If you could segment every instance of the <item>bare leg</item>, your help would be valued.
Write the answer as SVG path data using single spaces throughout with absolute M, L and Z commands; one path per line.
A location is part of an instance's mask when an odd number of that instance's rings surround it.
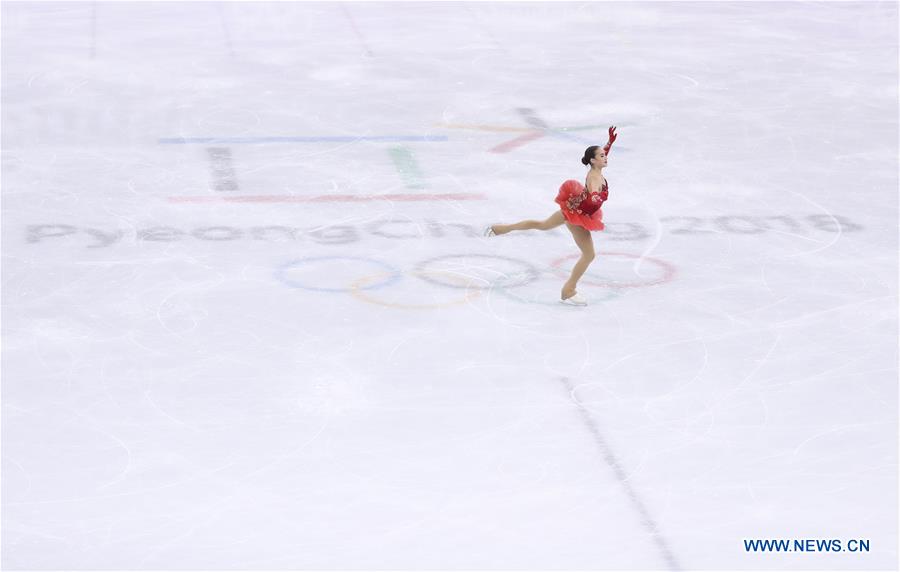
M 570 277 L 564 285 L 562 289 L 561 296 L 563 300 L 573 297 L 576 293 L 576 289 L 577 283 L 594 259 L 595 255 L 593 240 L 590 232 L 582 227 L 566 223 L 566 225 L 572 234 L 578 247 L 581 251 L 581 256 L 573 268 Z
M 507 225 L 497 224 L 491 226 L 495 234 L 500 235 L 516 230 L 540 230 L 544 231 L 553 229 L 563 224 L 565 221 L 561 211 L 556 211 L 549 217 L 543 221 L 533 220 L 527 220 L 512 224 Z

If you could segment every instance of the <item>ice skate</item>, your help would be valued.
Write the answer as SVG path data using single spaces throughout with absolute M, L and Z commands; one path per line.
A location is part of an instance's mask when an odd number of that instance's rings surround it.
M 578 306 L 588 306 L 587 301 L 585 300 L 576 293 L 570 297 L 560 300 L 560 304 L 561 303 L 565 305 Z

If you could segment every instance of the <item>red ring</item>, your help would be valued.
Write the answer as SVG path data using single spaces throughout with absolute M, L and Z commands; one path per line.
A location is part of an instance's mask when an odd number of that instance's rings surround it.
M 630 283 L 616 282 L 599 282 L 587 280 L 582 280 L 579 282 L 589 285 L 604 287 L 619 288 L 628 288 L 647 287 L 669 282 L 673 279 L 676 273 L 676 268 L 671 264 L 665 261 L 655 258 L 647 256 L 639 256 L 631 253 L 611 252 L 606 252 L 602 253 L 598 253 L 598 256 L 612 255 L 613 256 L 623 256 L 628 258 L 648 260 L 663 268 L 664 273 L 662 277 L 650 282 L 634 282 Z M 556 259 L 551 264 L 552 268 L 557 271 L 562 270 L 559 266 L 565 261 L 571 259 L 577 259 L 581 255 L 575 254 Z M 568 276 L 560 275 L 564 278 Z

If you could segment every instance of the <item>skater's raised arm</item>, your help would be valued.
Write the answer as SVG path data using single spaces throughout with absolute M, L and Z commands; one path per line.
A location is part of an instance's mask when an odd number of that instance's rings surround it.
M 607 156 L 610 150 L 613 143 L 617 139 L 617 134 L 615 133 L 616 127 L 611 125 L 608 130 L 608 140 L 607 144 L 602 148 Z

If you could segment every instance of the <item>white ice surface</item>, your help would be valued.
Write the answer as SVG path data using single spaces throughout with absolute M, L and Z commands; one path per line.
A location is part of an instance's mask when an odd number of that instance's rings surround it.
M 4 569 L 391 568 L 895 569 L 897 565 L 897 298 L 898 75 L 896 3 L 302 3 L 2 3 L 2 342 L 2 564 Z M 608 166 L 607 231 L 593 235 L 599 255 L 578 290 L 592 303 L 582 310 L 555 301 L 577 250 L 566 228 L 481 238 L 484 224 L 550 216 L 561 181 L 585 176 L 580 154 L 614 123 L 620 132 Z M 744 539 L 869 539 L 868 553 L 747 553 Z M 481 194 L 481 200 L 274 202 L 266 198 L 448 194 Z M 342 141 L 167 143 L 173 137 L 350 138 Z M 257 197 L 249 202 L 175 202 L 185 198 Z M 400 135 L 447 137 L 436 141 L 363 140 Z M 504 152 L 496 147 L 529 133 L 536 137 Z

